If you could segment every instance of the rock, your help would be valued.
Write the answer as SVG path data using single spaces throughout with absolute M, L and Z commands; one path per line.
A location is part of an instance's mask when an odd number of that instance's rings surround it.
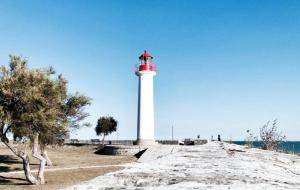
M 242 146 L 220 142 L 208 142 L 207 144 L 196 146 L 155 146 L 149 148 L 140 159 L 140 163 L 133 163 L 123 170 L 104 175 L 84 183 L 67 188 L 68 190 L 75 189 L 86 189 L 91 186 L 95 189 L 106 189 L 110 188 L 117 189 L 151 189 L 166 190 L 205 189 L 222 190 L 228 189 L 239 190 L 243 189 L 250 190 L 254 189 L 259 190 L 277 189 L 288 190 L 300 189 L 300 157 L 296 155 L 292 155 L 253 148 L 246 149 Z

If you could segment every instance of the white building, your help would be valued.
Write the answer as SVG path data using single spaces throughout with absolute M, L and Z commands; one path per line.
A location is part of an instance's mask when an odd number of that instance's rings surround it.
M 156 74 L 156 65 L 152 64 L 153 57 L 145 51 L 139 58 L 140 62 L 137 66 L 135 74 L 139 77 L 138 102 L 138 108 L 137 131 L 137 145 L 148 145 L 155 144 L 154 131 L 154 113 L 153 82 L 153 78 Z

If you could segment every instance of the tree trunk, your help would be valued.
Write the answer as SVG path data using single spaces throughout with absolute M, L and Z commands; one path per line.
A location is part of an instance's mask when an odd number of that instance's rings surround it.
M 36 178 L 31 174 L 30 165 L 29 159 L 28 155 L 25 155 L 21 157 L 23 161 L 23 167 L 25 176 L 27 181 L 32 184 L 38 184 L 38 182 Z
M 40 160 L 40 165 L 37 178 L 40 184 L 44 184 L 45 182 L 44 175 L 44 171 L 46 164 L 46 159 L 38 153 L 38 138 L 39 134 L 38 133 L 34 136 L 33 149 L 32 156 L 37 159 Z
M 102 144 L 104 147 L 104 142 L 105 136 L 104 134 L 102 140 Z
M 46 160 L 46 166 L 53 166 L 53 164 L 49 157 L 48 156 L 47 152 L 45 148 L 43 148 L 42 151 L 42 155 Z
M 21 151 L 18 150 L 10 145 L 8 141 L 2 141 L 16 156 L 22 159 L 23 163 L 24 174 L 27 181 L 31 184 L 38 184 L 38 180 L 31 174 L 30 165 L 29 157 L 28 156 L 25 152 Z

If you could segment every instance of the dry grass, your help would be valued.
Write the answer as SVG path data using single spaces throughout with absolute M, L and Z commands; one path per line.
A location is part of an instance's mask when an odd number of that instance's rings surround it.
M 112 167 L 96 168 L 78 169 L 66 170 L 50 171 L 46 171 L 45 176 L 47 182 L 46 185 L 40 186 L 36 186 L 28 185 L 24 177 L 24 173 L 12 174 L 6 173 L 12 171 L 17 171 L 22 170 L 22 161 L 13 155 L 8 149 L 4 147 L 0 147 L 0 172 L 7 172 L 0 174 L 0 189 L 10 190 L 29 189 L 38 189 L 53 190 L 58 189 L 84 181 L 88 180 L 100 175 L 120 169 L 122 167 Z M 52 168 L 78 167 L 87 166 L 110 165 L 117 165 L 136 161 L 135 157 L 127 156 L 113 156 L 99 155 L 94 153 L 96 150 L 97 146 L 87 145 L 78 147 L 74 146 L 68 146 L 57 148 L 49 148 L 48 153 L 54 165 Z M 30 158 L 32 164 L 31 168 L 33 170 L 38 168 L 38 163 L 36 159 Z

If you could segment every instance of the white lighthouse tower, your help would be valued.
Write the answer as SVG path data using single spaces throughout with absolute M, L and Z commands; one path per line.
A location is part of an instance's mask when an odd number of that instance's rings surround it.
M 153 57 L 145 51 L 139 58 L 140 61 L 136 68 L 135 74 L 139 77 L 138 102 L 138 108 L 137 131 L 137 145 L 151 145 L 155 144 L 154 131 L 154 111 L 153 88 L 153 78 L 156 74 L 156 66 L 152 62 Z

